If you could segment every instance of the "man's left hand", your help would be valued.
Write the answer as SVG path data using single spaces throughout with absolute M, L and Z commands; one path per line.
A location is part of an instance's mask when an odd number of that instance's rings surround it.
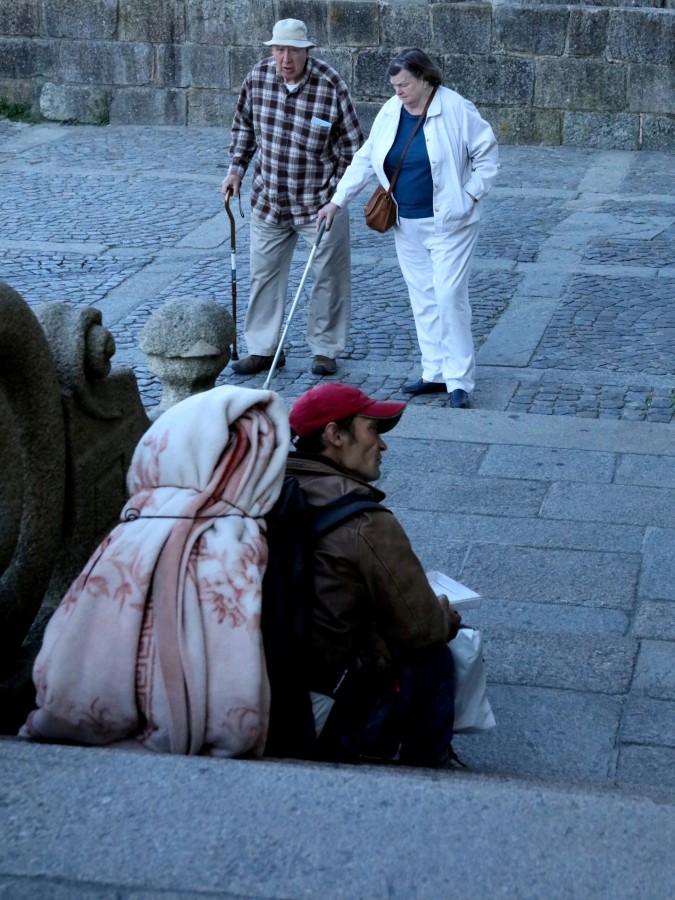
M 461 621 L 461 617 L 459 613 L 451 607 L 447 596 L 441 593 L 438 597 L 439 603 L 445 613 L 448 624 L 448 635 L 447 640 L 450 641 L 456 637 Z

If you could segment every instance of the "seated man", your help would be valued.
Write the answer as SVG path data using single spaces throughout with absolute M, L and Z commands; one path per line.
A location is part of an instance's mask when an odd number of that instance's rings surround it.
M 331 707 L 318 739 L 319 758 L 335 761 L 352 761 L 364 756 L 395 756 L 403 764 L 423 766 L 450 766 L 455 758 L 451 748 L 453 721 L 453 661 L 447 642 L 456 635 L 460 620 L 445 596 L 436 597 L 403 529 L 393 514 L 384 508 L 363 511 L 319 538 L 316 552 L 310 683 L 315 710 Z M 289 416 L 296 450 L 289 455 L 286 472 L 298 479 L 311 504 L 321 506 L 353 490 L 379 502 L 385 495 L 370 483 L 379 478 L 382 453 L 388 447 L 380 435 L 397 425 L 406 403 L 374 401 L 354 387 L 332 383 L 312 388 L 296 401 Z M 317 732 L 323 722 L 317 717 Z

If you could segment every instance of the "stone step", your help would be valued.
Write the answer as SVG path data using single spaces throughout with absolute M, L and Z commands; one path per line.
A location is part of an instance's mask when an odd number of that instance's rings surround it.
M 15 898 L 97 898 L 105 900 L 208 897 L 243 898 L 437 898 L 441 897 L 664 898 L 670 895 L 675 868 L 672 846 L 675 804 L 601 791 L 554 787 L 463 772 L 323 765 L 160 756 L 116 750 L 31 745 L 15 740 L 0 741 L 0 766 L 3 800 L 0 809 L 0 895 Z

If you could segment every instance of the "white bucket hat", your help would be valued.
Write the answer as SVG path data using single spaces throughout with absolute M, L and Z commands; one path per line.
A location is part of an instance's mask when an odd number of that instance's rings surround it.
M 265 46 L 270 46 L 274 45 L 301 48 L 305 48 L 314 47 L 315 45 L 312 41 L 308 40 L 306 24 L 302 21 L 297 19 L 290 18 L 277 21 L 274 26 L 271 40 L 264 42 Z

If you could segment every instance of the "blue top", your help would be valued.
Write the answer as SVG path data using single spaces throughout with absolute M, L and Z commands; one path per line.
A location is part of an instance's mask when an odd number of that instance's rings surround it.
M 421 125 L 407 152 L 393 192 L 399 207 L 399 216 L 405 218 L 424 218 L 433 217 L 433 183 L 423 127 Z M 402 106 L 399 124 L 395 140 L 385 159 L 384 166 L 385 173 L 390 180 L 394 175 L 402 152 L 420 117 L 409 114 Z

